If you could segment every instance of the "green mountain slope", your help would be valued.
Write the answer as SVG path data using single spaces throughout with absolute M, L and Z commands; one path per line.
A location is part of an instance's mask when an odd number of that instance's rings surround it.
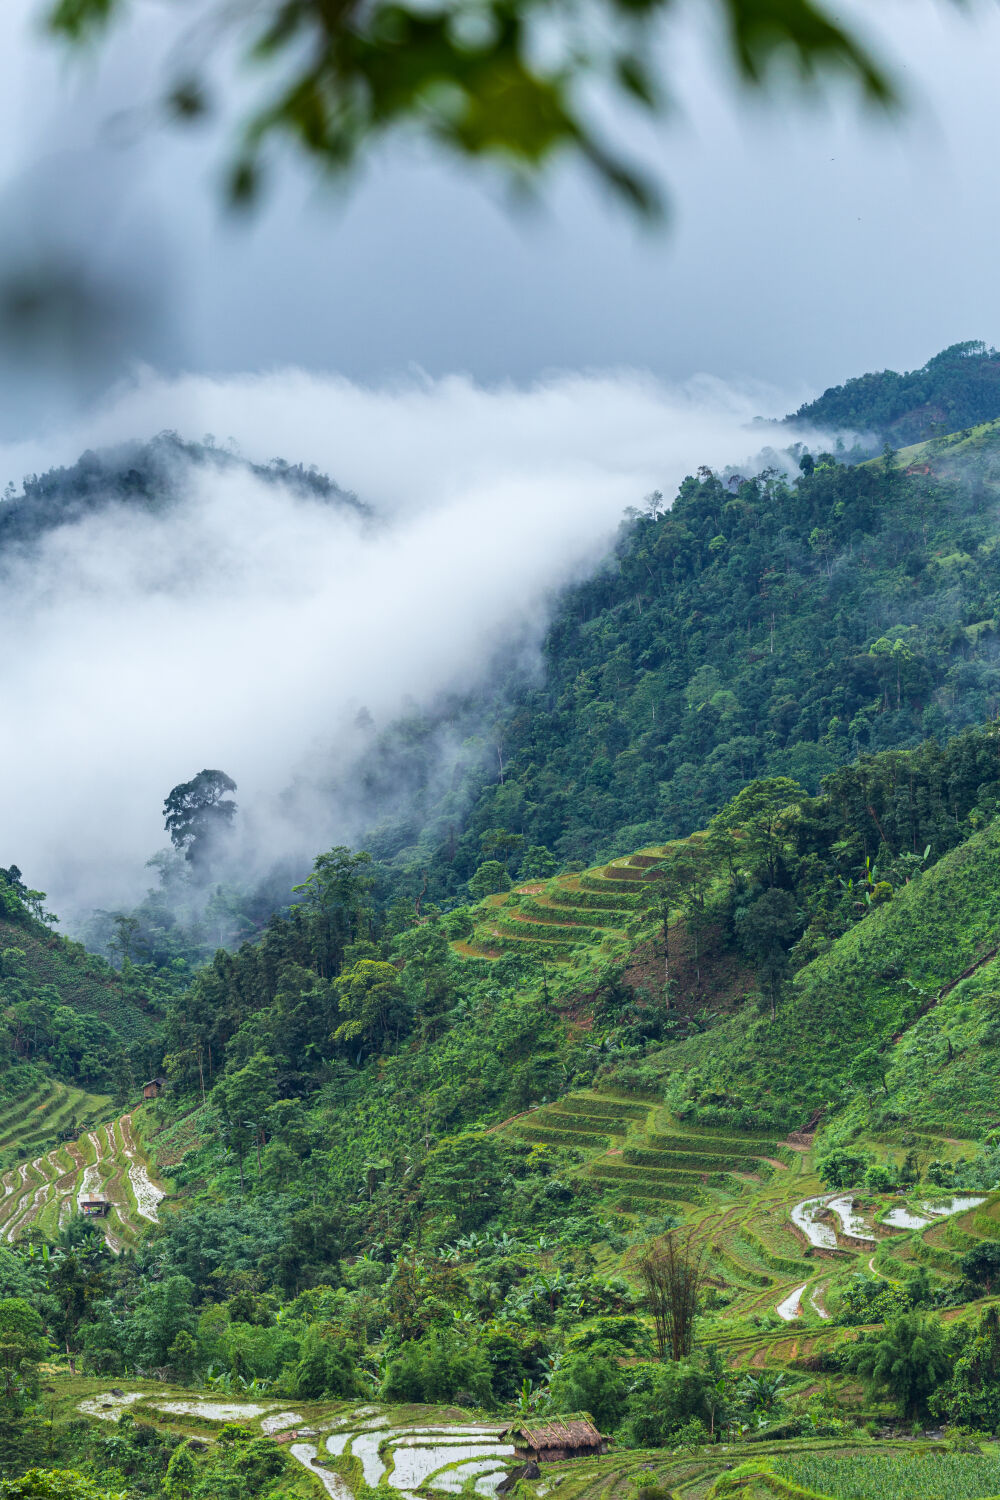
M 15 866 L 0 873 L 0 1098 L 15 1102 L 42 1081 L 47 1081 L 55 1098 L 61 1096 L 55 1081 L 100 1092 L 130 1088 L 136 1074 L 158 1063 L 162 1049 L 157 1034 L 162 1015 L 164 984 L 154 973 L 125 963 L 119 973 L 77 943 L 63 938 L 42 920 L 44 893 L 27 890 Z M 67 1111 L 59 1107 L 42 1136 L 58 1134 L 67 1121 Z
M 962 844 L 868 915 L 795 976 L 777 1020 L 745 1013 L 717 1030 L 681 1044 L 669 1061 L 667 1095 L 679 1111 L 769 1119 L 786 1129 L 801 1126 L 818 1108 L 832 1114 L 857 1095 L 858 1058 L 874 1051 L 885 1062 L 886 1086 L 876 1082 L 871 1104 L 872 1121 L 907 1119 L 915 1125 L 979 1139 L 1000 1122 L 1000 1008 L 996 999 L 1000 937 L 1000 824 L 994 823 Z
M 825 775 L 863 754 L 916 745 L 931 734 L 941 740 L 989 717 L 1000 699 L 996 646 L 1000 609 L 995 563 L 999 535 L 994 506 L 982 502 L 993 484 L 993 429 L 905 457 L 852 467 L 822 460 L 793 484 L 772 473 L 747 479 L 708 474 L 685 480 L 666 514 L 638 516 L 625 528 L 609 566 L 565 594 L 544 643 L 542 682 L 508 681 L 481 711 L 504 741 L 504 780 L 485 783 L 478 762 L 442 802 L 421 793 L 402 821 L 381 823 L 370 846 L 400 888 L 454 901 L 502 835 L 508 872 L 516 883 L 530 877 L 548 850 L 556 866 L 607 861 L 700 829 L 751 777 L 788 774 L 814 793 Z M 424 724 L 425 738 L 413 732 L 414 758 L 437 756 L 438 741 Z M 380 746 L 373 742 L 365 773 L 379 787 Z
M 0 1114 L 0 1171 L 8 1285 L 26 1287 L 58 1346 L 116 1382 L 141 1369 L 145 1476 L 179 1452 L 168 1490 L 228 1446 L 277 1475 L 276 1449 L 236 1431 L 183 1451 L 174 1438 L 212 1431 L 217 1411 L 156 1405 L 157 1381 L 215 1382 L 215 1391 L 316 1441 L 287 1448 L 315 1493 L 363 1495 L 407 1466 L 376 1472 L 401 1408 L 452 1403 L 498 1420 L 590 1411 L 615 1448 L 574 1469 L 548 1468 L 572 1494 L 626 1496 L 653 1473 L 687 1496 L 734 1492 L 726 1466 L 760 1452 L 806 1475 L 805 1457 L 919 1461 L 923 1449 L 870 1436 L 944 1420 L 988 1438 L 998 1427 L 1000 1268 L 1000 733 L 993 712 L 999 615 L 990 428 L 851 470 L 823 460 L 794 485 L 776 478 L 688 480 L 671 515 L 634 521 L 611 568 L 569 595 L 549 639 L 543 684 L 508 686 L 504 783 L 484 789 L 462 834 L 429 821 L 393 867 L 343 848 L 319 855 L 295 905 L 235 953 L 220 952 L 167 1005 L 160 1053 L 167 1091 L 135 1112 L 135 1072 L 99 1131 L 25 1155 L 23 1119 L 67 1119 L 77 1104 L 44 1080 L 62 1054 L 47 1018 L 112 1003 L 94 992 L 40 1014 L 46 1052 L 16 1064 L 25 1085 Z M 647 1284 L 650 1247 L 672 1234 L 699 1286 L 690 1348 L 668 1350 Z M 37 944 L 4 975 L 9 1048 L 24 1047 L 46 955 L 72 956 L 23 922 Z M 885 1378 L 861 1379 L 868 1347 L 912 1337 L 900 1369 L 920 1366 L 936 1384 L 914 1395 Z M 105 1244 L 73 1215 L 73 1197 L 99 1179 L 116 1205 Z M 133 1006 L 146 976 L 87 968 L 88 980 Z M 138 1470 L 132 1424 L 115 1435 L 115 1460 Z M 142 1180 L 173 1189 L 141 1213 Z M 79 1430 L 51 1439 L 96 1461 Z M 427 860 L 411 900 L 399 897 L 415 860 Z

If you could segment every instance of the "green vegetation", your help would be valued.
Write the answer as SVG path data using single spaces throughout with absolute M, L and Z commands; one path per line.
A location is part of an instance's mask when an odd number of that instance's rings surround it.
M 1 954 L 0 1261 L 0 1472 L 61 1468 L 113 1492 L 188 1500 L 266 1496 L 482 1493 L 492 1455 L 411 1457 L 427 1434 L 476 1447 L 471 1412 L 491 1431 L 509 1419 L 587 1412 L 615 1439 L 610 1454 L 544 1466 L 565 1500 L 618 1500 L 659 1487 L 679 1495 L 993 1494 L 1000 1415 L 1000 730 L 992 717 L 993 629 L 944 628 L 958 605 L 992 622 L 990 517 L 954 479 L 904 472 L 889 457 L 865 468 L 816 463 L 800 482 L 691 480 L 672 517 L 634 522 L 623 542 L 620 572 L 591 582 L 601 606 L 562 635 L 556 665 L 582 719 L 552 677 L 515 708 L 505 780 L 481 792 L 452 847 L 425 844 L 427 880 L 408 897 L 413 855 L 328 849 L 251 940 L 199 967 L 166 944 L 162 963 L 137 963 L 156 903 L 116 917 L 116 969 L 61 942 L 43 922 L 44 901 L 10 868 L 0 882 L 11 943 Z M 778 660 L 740 658 L 723 603 L 694 627 L 598 672 L 615 632 L 654 630 L 721 580 L 716 546 L 690 574 L 673 563 L 705 530 L 732 526 L 732 599 L 750 546 L 784 553 L 788 586 L 767 572 Z M 861 646 L 849 660 L 871 709 L 845 735 L 820 719 L 843 695 L 843 658 L 815 659 L 839 629 Z M 171 793 L 179 844 L 190 844 L 232 784 L 219 772 Z M 964 547 L 957 582 L 888 559 L 918 515 L 920 546 Z M 836 566 L 796 575 L 794 538 L 824 507 L 837 526 Z M 664 589 L 634 614 L 611 603 L 641 548 Z M 720 777 L 713 743 L 747 711 L 769 724 Z M 676 752 L 709 778 L 684 807 L 655 778 Z M 887 633 L 870 590 L 908 599 L 906 630 Z M 788 713 L 780 734 L 767 706 L 781 676 L 815 737 Z M 991 430 L 961 438 L 991 486 Z M 662 738 L 657 727 L 670 676 L 684 706 Z M 746 668 L 739 695 L 704 658 L 730 642 L 729 683 Z M 618 703 L 619 745 L 586 682 Z M 306 1436 L 285 1446 L 260 1425 L 269 1415 Z M 206 1414 L 205 1400 L 258 1408 L 244 1419 Z M 106 1197 L 109 1214 L 83 1220 L 80 1197 Z M 642 737 L 629 715 L 648 692 Z M 639 817 L 646 781 L 658 813 Z
M 775 1471 L 807 1490 L 839 1500 L 934 1500 L 968 1500 L 1000 1493 L 1000 1456 L 938 1453 L 932 1462 L 920 1462 L 900 1456 L 867 1455 L 850 1457 L 819 1455 L 775 1462 Z
M 997 542 L 992 499 L 998 494 L 1000 430 L 992 426 L 953 444 L 936 443 L 904 465 L 889 455 L 873 463 L 846 467 L 828 455 L 808 456 L 795 484 L 773 469 L 753 477 L 702 472 L 684 481 L 669 510 L 658 501 L 625 525 L 610 566 L 565 593 L 544 641 L 542 681 L 507 680 L 475 718 L 468 703 L 449 701 L 441 715 L 471 737 L 478 726 L 480 754 L 467 746 L 455 769 L 456 791 L 439 802 L 431 789 L 441 743 L 434 718 L 415 718 L 367 746 L 363 779 L 385 814 L 366 845 L 388 869 L 396 888 L 440 902 L 464 898 L 485 857 L 501 863 L 515 885 L 534 881 L 538 850 L 549 851 L 562 866 L 608 862 L 702 829 L 754 777 L 787 776 L 815 795 L 824 777 L 865 755 L 947 739 L 992 717 L 1000 697 L 994 650 L 999 599 L 993 558 Z M 414 796 L 401 808 L 395 788 L 403 767 Z M 459 832 L 455 812 L 465 797 L 472 803 Z M 502 748 L 503 778 L 496 778 L 497 746 Z
M 232 27 L 237 51 L 251 80 L 249 116 L 236 141 L 229 191 L 241 203 L 253 197 L 280 141 L 324 172 L 345 172 L 389 130 L 420 131 L 439 149 L 505 170 L 520 184 L 537 178 L 553 157 L 570 153 L 635 209 L 650 211 L 657 203 L 654 181 L 620 148 L 586 86 L 596 80 L 617 104 L 659 115 L 674 98 L 669 59 L 653 61 L 649 43 L 665 5 L 654 3 L 638 9 L 614 0 L 605 8 L 614 43 L 588 35 L 574 6 L 553 22 L 551 56 L 537 55 L 531 44 L 541 16 L 535 0 L 483 6 L 482 27 L 463 27 L 461 8 L 450 2 L 431 10 L 407 3 L 339 13 L 314 0 L 301 0 L 291 8 L 272 2 L 256 11 L 248 29 L 223 5 L 208 13 L 220 40 Z M 790 57 L 805 84 L 815 86 L 819 76 L 847 74 L 868 100 L 885 105 L 897 102 L 891 75 L 860 34 L 817 0 L 723 0 L 718 47 L 745 87 L 767 93 L 776 67 Z M 45 14 L 54 33 L 77 44 L 93 39 L 126 10 L 125 0 L 49 0 Z M 163 106 L 167 117 L 190 119 L 206 113 L 216 89 L 198 69 L 169 56 Z

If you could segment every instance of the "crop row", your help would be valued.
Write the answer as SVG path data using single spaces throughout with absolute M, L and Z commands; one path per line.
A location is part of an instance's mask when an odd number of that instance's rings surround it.
M 47 1104 L 57 1096 L 60 1091 L 58 1084 L 50 1083 L 47 1088 L 34 1090 L 13 1105 L 0 1116 L 0 1149 L 18 1134 L 22 1124 L 32 1113 L 44 1109 Z
M 598 934 L 583 928 L 573 928 L 556 924 L 533 921 L 520 921 L 515 917 L 494 914 L 491 920 L 502 937 L 519 941 L 543 941 L 565 947 L 572 947 L 579 943 L 598 940 Z
M 802 1259 L 781 1253 L 769 1247 L 756 1231 L 744 1224 L 743 1235 L 755 1255 L 767 1266 L 779 1272 L 801 1273 L 804 1269 Z
M 553 905 L 561 907 L 580 908 L 618 913 L 625 917 L 635 909 L 634 898 L 629 894 L 622 896 L 615 892 L 600 888 L 596 890 L 563 886 L 558 886 L 551 889 L 547 894 Z
M 540 1144 L 563 1145 L 586 1149 L 593 1148 L 607 1150 L 610 1144 L 608 1136 L 566 1129 L 552 1129 L 542 1126 L 519 1123 L 513 1127 L 517 1134 L 530 1140 L 537 1140 Z
M 696 1204 L 705 1201 L 703 1191 L 699 1186 L 624 1180 L 616 1176 L 604 1172 L 599 1169 L 592 1174 L 592 1182 L 605 1189 L 628 1190 L 629 1197 L 655 1203 L 676 1201 Z
M 576 1094 L 559 1101 L 559 1109 L 583 1114 L 630 1118 L 644 1120 L 648 1113 L 648 1107 L 630 1101 Z
M 677 1188 L 668 1195 L 664 1193 L 641 1192 L 627 1193 L 616 1200 L 615 1207 L 620 1213 L 641 1213 L 660 1212 L 674 1205 L 689 1204 L 696 1205 L 705 1202 L 704 1195 L 692 1189 Z M 621 1188 L 624 1184 L 604 1184 L 609 1190 L 614 1186 Z
M 809 1454 L 779 1460 L 782 1474 L 773 1477 L 792 1487 L 772 1493 L 797 1496 L 853 1497 L 863 1495 L 866 1500 L 924 1500 L 932 1491 L 937 1500 L 972 1500 L 976 1497 L 996 1496 L 1000 1488 L 1000 1460 L 996 1455 L 947 1453 L 937 1452 L 923 1456 L 872 1454 Z
M 512 935 L 501 931 L 485 930 L 481 927 L 476 929 L 473 941 L 484 953 L 517 951 L 523 945 L 527 945 L 539 959 L 555 962 L 565 961 L 567 946 L 534 938 L 527 932 Z
M 626 1128 L 622 1122 L 604 1117 L 576 1115 L 550 1107 L 536 1113 L 533 1121 L 545 1127 L 590 1135 L 602 1135 L 606 1134 L 623 1135 Z
M 587 929 L 616 931 L 621 924 L 612 920 L 602 920 L 601 909 L 562 904 L 556 905 L 523 895 L 518 902 L 518 909 L 536 919 L 545 920 L 565 926 L 580 926 Z M 612 909 L 606 914 L 610 919 L 618 914 Z
M 628 1165 L 620 1165 L 616 1163 L 606 1164 L 602 1162 L 595 1166 L 594 1171 L 608 1177 L 613 1177 L 623 1181 L 661 1184 L 698 1185 L 700 1181 L 699 1173 L 666 1171 L 656 1169 L 648 1170 Z
M 659 878 L 659 874 L 649 877 L 645 869 L 626 863 L 620 864 L 611 864 L 603 867 L 602 874 L 604 878 L 614 881 L 623 880 L 627 882 L 640 882 Z
M 746 1169 L 749 1160 L 745 1157 L 738 1155 L 725 1156 L 687 1152 L 676 1152 L 654 1149 L 628 1147 L 623 1152 L 623 1159 L 630 1164 L 659 1168 L 683 1170 L 689 1172 L 727 1171 L 733 1169 Z
M 719 1241 L 713 1241 L 709 1247 L 711 1257 L 724 1271 L 758 1288 L 765 1288 L 771 1285 L 775 1279 L 755 1258 L 749 1247 L 743 1245 L 737 1240 L 732 1240 L 725 1244 Z
M 772 1140 L 753 1138 L 749 1139 L 716 1135 L 686 1135 L 653 1133 L 649 1138 L 651 1145 L 658 1149 L 666 1151 L 686 1151 L 695 1153 L 714 1152 L 731 1156 L 774 1156 L 779 1146 Z
M 598 874 L 584 873 L 577 877 L 579 885 L 582 890 L 613 897 L 618 908 L 633 910 L 641 910 L 645 904 L 646 894 L 644 890 L 635 890 L 636 882 L 627 880 L 615 881 Z

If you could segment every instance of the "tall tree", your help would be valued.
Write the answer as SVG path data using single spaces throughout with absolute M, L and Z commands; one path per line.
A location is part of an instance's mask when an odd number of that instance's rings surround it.
M 704 1247 L 696 1244 L 692 1230 L 683 1235 L 674 1230 L 650 1244 L 638 1262 L 638 1270 L 643 1284 L 647 1307 L 653 1318 L 655 1337 L 660 1358 L 684 1359 L 693 1351 L 695 1321 L 704 1274 Z
M 742 870 L 769 888 L 777 883 L 785 853 L 789 845 L 805 793 L 802 787 L 789 777 L 778 776 L 753 780 L 711 821 L 710 828 L 713 842 L 725 855 L 732 867 Z
M 220 840 L 230 828 L 238 806 L 227 794 L 237 790 L 236 783 L 225 773 L 219 770 L 203 769 L 191 781 L 174 786 L 164 803 L 165 827 L 175 848 L 184 852 L 187 860 L 195 867 L 203 869 L 219 846 Z

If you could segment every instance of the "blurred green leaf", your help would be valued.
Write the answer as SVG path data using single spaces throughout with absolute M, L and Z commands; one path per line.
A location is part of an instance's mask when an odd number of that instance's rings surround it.
M 641 214 L 655 214 L 660 201 L 656 183 L 604 138 L 583 83 L 594 83 L 654 115 L 670 101 L 669 58 L 657 69 L 652 63 L 655 26 L 674 0 L 603 0 L 602 15 L 582 0 L 565 0 L 557 9 L 547 0 L 441 0 L 436 4 L 378 0 L 204 0 L 221 25 L 243 34 L 244 59 L 262 74 L 262 94 L 238 145 L 229 181 L 233 201 L 245 202 L 256 196 L 269 141 L 284 138 L 325 170 L 347 171 L 375 138 L 401 125 L 422 130 L 441 146 L 466 158 L 495 161 L 528 181 L 559 152 L 575 155 Z M 744 84 L 761 91 L 790 66 L 808 88 L 837 73 L 853 81 L 867 100 L 884 107 L 899 102 L 888 72 L 862 41 L 814 0 L 704 0 L 723 16 L 731 61 Z M 77 45 L 97 36 L 129 7 L 128 0 L 58 0 L 49 13 L 50 29 Z M 207 97 L 197 79 L 187 76 L 169 83 L 166 96 L 173 117 L 188 118 L 205 113 Z M 561 61 L 543 64 L 537 47 L 540 33 Z M 583 37 L 624 35 L 624 47 Z

